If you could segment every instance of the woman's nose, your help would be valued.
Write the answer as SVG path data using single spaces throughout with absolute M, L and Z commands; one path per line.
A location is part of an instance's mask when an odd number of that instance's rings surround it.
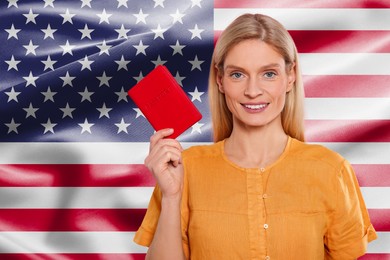
M 253 98 L 263 94 L 263 90 L 261 86 L 260 82 L 259 82 L 255 79 L 250 79 L 247 84 L 245 89 L 244 94 L 249 97 Z

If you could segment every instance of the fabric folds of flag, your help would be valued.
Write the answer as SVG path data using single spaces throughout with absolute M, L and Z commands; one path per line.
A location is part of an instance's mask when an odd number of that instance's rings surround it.
M 296 42 L 302 65 L 306 96 L 306 134 L 309 142 L 320 143 L 340 153 L 351 162 L 356 172 L 373 223 L 378 233 L 378 239 L 368 245 L 368 253 L 360 259 L 390 259 L 390 196 L 390 65 L 390 3 L 384 0 L 332 1 L 258 1 L 194 0 L 176 1 L 154 0 L 147 1 L 59 0 L 0 1 L 0 251 L 0 259 L 144 259 L 146 249 L 133 243 L 132 238 L 143 218 L 155 182 L 142 163 L 148 151 L 148 141 L 153 130 L 141 113 L 127 96 L 127 91 L 158 64 L 165 64 L 203 115 L 203 119 L 179 138 L 185 147 L 211 141 L 211 130 L 207 104 L 207 78 L 214 41 L 230 21 L 239 14 L 259 12 L 270 15 L 283 23 Z

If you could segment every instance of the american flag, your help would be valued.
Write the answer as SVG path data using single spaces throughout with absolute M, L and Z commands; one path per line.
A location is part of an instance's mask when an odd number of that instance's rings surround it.
M 320 143 L 338 152 L 348 159 L 354 167 L 373 223 L 378 233 L 378 239 L 368 245 L 368 254 L 360 259 L 390 259 L 390 2 L 385 0 L 269 1 L 186 0 L 111 0 L 0 0 L 0 259 L 143 259 L 146 249 L 133 243 L 133 236 L 142 220 L 155 182 L 142 163 L 148 151 L 148 141 L 153 129 L 127 95 L 127 91 L 159 64 L 165 64 L 203 115 L 203 119 L 178 138 L 186 146 L 211 142 L 211 129 L 208 110 L 207 79 L 214 42 L 220 33 L 234 17 L 246 12 L 258 12 L 270 15 L 284 24 L 296 42 L 303 70 L 306 95 L 306 137 L 309 142 Z

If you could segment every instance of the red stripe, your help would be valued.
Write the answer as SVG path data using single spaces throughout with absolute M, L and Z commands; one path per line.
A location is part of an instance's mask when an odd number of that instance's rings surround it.
M 132 232 L 137 231 L 141 223 L 146 212 L 146 209 L 0 209 L 0 231 L 15 231 L 28 232 L 33 231 L 62 232 L 95 231 L 103 232 L 107 231 L 122 232 Z M 371 221 L 377 231 L 390 232 L 390 209 L 369 209 Z
M 214 7 L 217 8 L 282 8 L 390 8 L 390 2 L 386 0 L 343 0 L 344 1 L 336 0 L 329 0 L 325 1 L 321 0 L 313 0 L 309 1 L 299 0 L 291 0 L 287 1 L 283 0 L 263 1 L 255 0 L 242 0 L 238 1 L 218 0 L 214 0 Z
M 0 187 L 6 187 L 10 186 L 15 187 L 99 187 L 122 187 L 145 186 L 154 186 L 155 182 L 152 176 L 148 170 L 144 165 L 136 164 L 111 165 L 93 164 L 66 164 L 44 165 L 30 164 L 6 165 L 0 165 Z
M 321 53 L 390 53 L 390 31 L 339 31 L 335 30 L 331 31 L 304 31 L 300 30 L 298 31 L 289 31 L 295 42 L 299 53 L 310 53 L 314 52 Z M 367 44 L 367 39 L 369 39 L 370 44 Z
M 354 164 L 352 165 L 355 171 L 358 180 L 361 187 L 390 187 L 390 164 L 378 164 L 374 165 L 360 164 Z
M 308 31 L 301 30 L 297 31 L 291 30 L 289 32 L 293 39 L 297 47 L 299 53 L 390 53 L 390 31 L 354 31 L 332 30 L 333 31 L 326 30 L 317 31 L 307 30 Z M 222 32 L 223 31 L 214 31 L 214 42 L 216 42 Z M 369 38 L 370 44 L 366 43 Z
M 304 75 L 303 78 L 305 89 L 305 93 L 306 97 L 390 97 L 390 75 L 354 75 L 350 76 L 342 75 L 332 75 L 312 76 Z
M 307 141 L 312 142 L 390 142 L 390 120 L 305 120 L 305 136 Z
M 386 232 L 390 231 L 390 217 L 389 219 L 390 213 L 390 209 L 368 209 L 371 221 L 376 231 L 382 231 Z
M 83 254 L 0 254 L 0 258 L 8 260 L 54 260 L 52 259 L 59 260 L 145 260 L 145 254 L 106 254 L 102 253 L 98 254 L 87 254 L 89 253 Z
M 390 260 L 390 254 L 367 254 L 363 256 L 359 258 L 357 259 L 359 260 Z
M 147 209 L 0 209 L 0 230 L 3 231 L 86 231 L 134 231 L 138 230 Z

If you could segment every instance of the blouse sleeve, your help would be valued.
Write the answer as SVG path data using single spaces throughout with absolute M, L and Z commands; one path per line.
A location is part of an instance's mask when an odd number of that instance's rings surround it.
M 366 252 L 368 242 L 369 242 L 377 238 L 375 230 L 370 221 L 369 215 L 359 187 L 359 185 L 354 172 L 350 164 L 346 160 L 337 176 L 336 185 L 336 202 L 335 209 L 330 216 L 328 231 L 325 236 L 325 244 L 327 257 L 324 259 L 355 259 Z
M 148 208 L 141 225 L 136 233 L 134 237 L 134 242 L 140 245 L 149 247 L 153 239 L 157 226 L 161 210 L 161 200 L 162 196 L 158 184 L 154 189 L 154 190 L 149 203 Z M 183 249 L 185 254 L 188 260 L 189 255 L 189 251 L 187 231 L 188 216 L 188 212 L 185 201 L 187 201 L 187 193 L 183 191 L 182 205 L 181 214 L 182 238 Z M 186 184 L 184 188 L 186 191 Z

